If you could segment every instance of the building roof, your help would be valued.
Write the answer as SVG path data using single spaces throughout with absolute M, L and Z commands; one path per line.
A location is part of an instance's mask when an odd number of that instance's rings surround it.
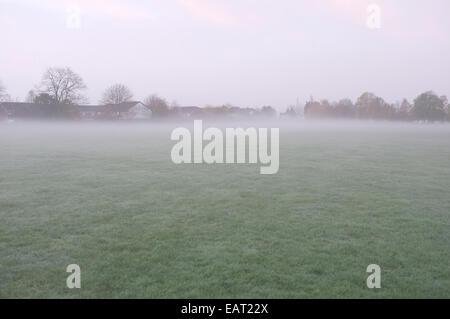
M 1 105 L 11 114 L 21 113 L 22 111 L 26 111 L 39 107 L 44 107 L 49 104 L 24 103 L 22 102 L 2 102 L 0 105 Z M 72 105 L 75 107 L 81 112 L 99 112 L 106 106 L 102 105 Z M 59 106 L 63 107 L 68 105 L 66 104 L 51 104 L 55 106 Z
M 130 101 L 118 104 L 98 105 L 73 105 L 81 112 L 101 112 L 105 111 L 122 112 L 127 112 L 133 107 L 140 103 L 144 105 L 142 102 L 136 101 Z M 45 107 L 46 104 L 25 103 L 21 102 L 0 102 L 0 104 L 8 113 L 12 115 L 19 114 L 26 112 L 34 108 L 39 107 Z M 58 104 L 54 104 L 62 107 L 68 105 Z
M 202 108 L 195 106 L 185 106 L 183 107 L 174 107 L 173 109 L 178 112 L 183 113 L 190 113 L 202 111 Z
M 22 117 L 25 118 L 44 118 L 48 117 L 53 118 L 70 114 L 74 114 L 75 105 L 65 104 L 45 104 L 33 103 L 11 102 L 4 102 L 0 104 L 6 111 L 9 117 L 13 117 L 18 118 Z M 63 110 L 63 112 L 55 112 L 56 109 Z
M 20 116 L 29 115 L 30 113 L 37 112 L 39 113 L 47 104 L 24 103 L 22 103 L 24 102 L 2 102 L 0 104 L 7 112 L 9 116 Z M 66 105 L 61 105 L 62 108 Z M 54 104 L 58 106 L 60 105 L 58 104 Z
M 230 107 L 228 110 L 229 113 L 247 114 L 251 114 L 255 112 L 256 110 L 252 108 L 246 107 L 247 108 L 235 107 Z
M 116 112 L 128 112 L 130 109 L 138 104 L 141 104 L 148 107 L 141 102 L 137 101 L 129 101 L 127 102 L 123 102 L 119 104 L 110 104 L 103 106 L 106 108 L 111 111 Z
M 105 107 L 104 105 L 76 105 L 77 109 L 81 112 L 98 112 L 102 111 Z
M 30 103 L 14 102 L 1 102 L 0 105 L 4 107 L 8 112 L 10 112 L 22 109 L 26 109 L 35 105 L 34 103 Z

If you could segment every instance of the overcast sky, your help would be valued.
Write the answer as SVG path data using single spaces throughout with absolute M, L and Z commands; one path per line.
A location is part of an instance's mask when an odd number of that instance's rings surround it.
M 348 97 L 354 100 L 364 91 L 372 91 L 392 103 L 404 97 L 411 99 L 423 91 L 432 89 L 441 95 L 450 95 L 450 0 L 309 0 L 141 0 L 0 0 L 0 79 L 11 96 L 23 100 L 29 90 L 35 88 L 47 66 L 69 66 L 83 77 L 88 87 L 86 93 L 91 103 L 97 103 L 105 87 L 117 82 L 122 82 L 131 88 L 137 100 L 142 100 L 149 94 L 156 93 L 181 105 L 230 104 L 255 107 L 270 105 L 282 109 L 299 99 L 304 102 L 311 95 L 317 99 L 327 98 L 331 100 Z M 368 15 L 367 6 L 375 2 L 381 9 L 381 29 L 370 29 L 367 24 Z M 75 13 L 80 10 L 79 20 Z

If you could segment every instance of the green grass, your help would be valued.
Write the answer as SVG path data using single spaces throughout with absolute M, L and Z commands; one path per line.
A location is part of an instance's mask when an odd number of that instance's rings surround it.
M 0 125 L 0 298 L 130 298 L 450 298 L 450 127 L 415 126 L 411 125 L 344 129 L 338 126 L 327 130 L 314 127 L 280 130 L 280 172 L 276 175 L 259 175 L 259 165 L 174 165 L 170 160 L 170 130 L 122 126 L 115 128 L 48 124 L 49 128 L 43 132 L 38 126 Z M 366 288 L 366 267 L 374 262 L 382 267 L 381 289 Z M 66 266 L 73 263 L 81 266 L 82 289 L 66 288 Z

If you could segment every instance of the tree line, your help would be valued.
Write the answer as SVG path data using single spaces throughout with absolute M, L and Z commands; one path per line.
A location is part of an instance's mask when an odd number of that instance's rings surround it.
M 430 90 L 421 94 L 411 103 L 406 98 L 401 102 L 390 104 L 383 99 L 370 92 L 363 93 L 354 103 L 349 99 L 342 99 L 337 102 L 330 102 L 326 100 L 317 101 L 312 98 L 304 106 L 290 107 L 280 115 L 293 118 L 302 116 L 317 119 L 334 118 L 388 120 L 402 120 L 445 121 L 450 119 L 448 100 L 446 96 L 439 96 Z M 82 93 L 87 87 L 81 76 L 73 71 L 68 67 L 61 68 L 53 67 L 46 70 L 35 90 L 30 90 L 25 100 L 29 104 L 40 104 L 40 108 L 28 112 L 39 111 L 39 115 L 46 117 L 76 117 L 76 111 L 72 106 L 87 103 L 88 99 Z M 243 117 L 253 117 L 257 116 L 274 117 L 278 114 L 272 106 L 265 106 L 259 109 L 235 107 L 231 105 L 223 105 L 221 106 L 207 106 L 203 108 L 194 108 L 191 114 L 201 117 L 211 116 L 216 117 L 238 116 Z M 133 100 L 133 93 L 126 85 L 118 83 L 110 86 L 105 89 L 99 102 L 104 105 L 114 105 Z M 165 99 L 153 94 L 148 96 L 143 102 L 151 109 L 155 117 L 166 117 L 175 116 L 180 113 L 180 109 L 176 103 L 169 104 Z M 0 102 L 12 100 L 0 81 Z
M 403 101 L 392 104 L 387 103 L 383 98 L 379 97 L 372 93 L 368 92 L 363 93 L 354 103 L 349 99 L 343 99 L 337 102 L 331 103 L 327 100 L 316 101 L 312 99 L 304 105 L 304 115 L 308 118 L 348 118 L 367 119 L 382 120 L 421 121 L 444 121 L 449 120 L 449 104 L 446 96 L 439 96 L 435 93 L 431 91 L 427 91 L 416 97 L 411 104 L 406 98 Z M 291 107 L 286 113 L 292 116 L 296 116 L 299 112 Z

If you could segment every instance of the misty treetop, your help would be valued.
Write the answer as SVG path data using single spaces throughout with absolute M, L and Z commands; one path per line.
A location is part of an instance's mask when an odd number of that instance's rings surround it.
M 103 96 L 100 102 L 101 103 L 106 105 L 109 104 L 118 104 L 131 101 L 133 97 L 133 93 L 131 91 L 126 85 L 118 83 L 113 85 L 109 87 L 104 91 Z
M 449 110 L 448 99 L 444 96 L 439 97 L 431 91 L 429 91 L 420 95 L 414 100 L 414 104 L 411 110 L 411 116 L 415 119 L 420 119 L 434 121 L 439 121 L 444 119 L 448 114 Z

